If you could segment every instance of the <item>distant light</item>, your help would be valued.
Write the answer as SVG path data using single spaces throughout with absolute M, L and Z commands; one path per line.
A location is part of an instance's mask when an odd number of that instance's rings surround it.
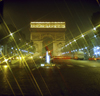
M 13 49 L 13 47 L 10 48 Z
M 100 47 L 97 47 L 97 49 L 100 49 Z
M 7 59 L 3 60 L 6 62 L 9 60 Z
M 44 64 L 41 64 L 41 66 L 44 66 Z
M 42 56 L 39 56 L 39 58 L 42 58 Z
M 81 36 L 84 37 L 84 35 Z
M 96 37 L 96 35 L 93 36 Z
M 33 56 L 30 57 L 33 58 Z
M 65 28 L 65 22 L 31 22 L 30 25 L 31 28 Z
M 87 47 L 84 48 L 87 49 Z
M 5 65 L 4 68 L 7 68 L 9 66 Z
M 65 45 L 66 47 L 68 46 L 66 45 Z
M 28 43 L 25 44 L 28 45 Z
M 61 53 L 63 54 L 67 53 L 65 52 Z
M 96 31 L 96 27 L 94 27 L 93 30 Z
M 97 54 L 96 52 L 95 54 Z
M 76 41 L 75 38 L 74 41 Z
M 71 45 L 71 42 L 70 43 Z
M 80 49 L 83 50 L 83 48 Z
M 49 54 L 51 51 L 48 51 Z
M 10 33 L 11 37 L 13 34 L 14 33 Z

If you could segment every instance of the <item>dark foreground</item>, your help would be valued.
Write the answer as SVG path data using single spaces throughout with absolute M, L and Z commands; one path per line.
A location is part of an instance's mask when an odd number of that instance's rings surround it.
M 4 65 L 1 65 L 0 72 L 0 95 L 4 96 L 7 95 L 13 95 L 20 96 L 18 95 L 31 96 L 42 96 L 40 95 L 47 96 L 100 96 L 100 67 L 90 67 L 84 66 L 86 67 L 81 66 L 77 66 L 72 64 L 65 64 L 58 65 L 54 67 L 40 67 L 39 65 L 35 67 L 33 62 L 29 63 L 25 66 L 22 68 L 19 67 L 19 64 L 14 65 L 10 65 L 10 67 L 4 68 Z

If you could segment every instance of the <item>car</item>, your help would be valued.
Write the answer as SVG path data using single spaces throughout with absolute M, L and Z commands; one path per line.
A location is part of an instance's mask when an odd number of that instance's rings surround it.
M 91 56 L 87 59 L 90 60 L 97 60 L 97 58 L 93 56 Z
M 79 60 L 77 59 L 84 60 L 84 52 L 82 51 L 78 51 L 74 53 L 73 58 L 73 59 L 77 60 Z

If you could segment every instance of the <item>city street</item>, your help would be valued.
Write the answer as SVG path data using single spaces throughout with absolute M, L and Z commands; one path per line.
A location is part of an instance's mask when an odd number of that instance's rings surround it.
M 99 65 L 100 63 L 92 61 L 85 61 L 77 60 L 79 61 L 73 60 L 66 60 L 66 62 L 61 63 L 57 63 L 56 66 L 50 67 L 41 67 L 38 61 L 34 63 L 29 61 L 27 63 L 20 67 L 20 65 L 18 62 L 14 64 L 11 64 L 9 67 L 4 65 L 1 65 L 0 72 L 0 95 L 4 96 L 5 95 L 23 95 L 27 96 L 31 95 L 36 96 L 42 95 L 47 96 L 100 96 L 100 67 Z M 89 62 L 91 62 L 91 66 L 89 66 Z M 88 62 L 88 64 L 85 63 Z
M 100 0 L 0 0 L 0 96 L 100 96 Z

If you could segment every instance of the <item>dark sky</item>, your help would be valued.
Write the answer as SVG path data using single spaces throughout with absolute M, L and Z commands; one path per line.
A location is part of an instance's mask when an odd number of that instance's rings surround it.
M 26 34 L 28 40 L 29 36 L 29 25 L 31 21 L 65 21 L 66 23 L 66 29 L 67 27 L 66 35 L 70 38 L 68 39 L 73 39 L 70 33 L 71 31 L 74 37 L 80 34 L 79 29 L 78 31 L 77 24 L 82 32 L 84 32 L 92 28 L 92 26 L 89 20 L 94 12 L 98 12 L 96 11 L 100 10 L 99 5 L 96 0 L 4 0 L 4 18 L 7 24 L 12 24 L 12 25 L 17 27 L 17 29 L 18 29 L 22 28 L 22 32 Z

